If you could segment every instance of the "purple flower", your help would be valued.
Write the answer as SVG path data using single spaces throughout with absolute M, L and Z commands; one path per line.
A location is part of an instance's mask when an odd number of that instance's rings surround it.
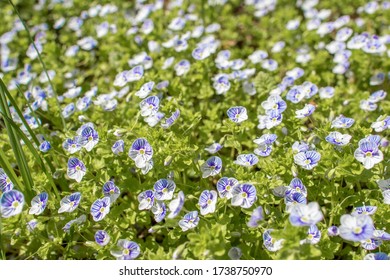
M 150 190 L 146 190 L 138 195 L 138 200 L 140 204 L 139 205 L 138 209 L 140 210 L 151 209 L 154 203 L 154 198 L 155 200 L 154 193 L 154 192 Z
M 257 199 L 256 190 L 256 189 L 253 185 L 249 184 L 238 184 L 233 188 L 232 195 L 232 205 L 235 206 L 240 206 L 243 208 L 250 208 Z
M 151 210 L 154 215 L 155 221 L 158 223 L 162 221 L 165 217 L 167 212 L 166 210 L 166 206 L 164 202 L 162 201 L 158 201 L 152 206 Z
M 238 184 L 238 180 L 234 178 L 222 177 L 217 183 L 217 189 L 221 198 L 225 198 L 229 199 L 233 197 L 233 188 Z
M 106 231 L 102 230 L 98 230 L 94 235 L 95 241 L 98 245 L 103 246 L 107 245 L 110 240 L 110 237 Z
M 274 239 L 271 235 L 271 232 L 275 230 L 272 229 L 267 229 L 269 230 L 264 231 L 263 236 L 263 244 L 268 251 L 275 252 L 281 249 L 284 241 L 284 239 L 280 239 L 278 240 Z
M 330 235 L 331 237 L 339 235 L 339 230 L 337 226 L 333 226 L 329 227 L 327 231 L 329 237 Z
M 347 134 L 341 134 L 340 132 L 334 131 L 327 136 L 326 136 L 325 140 L 330 143 L 339 146 L 343 146 L 347 145 L 350 141 L 352 137 L 351 135 Z
M 29 211 L 29 214 L 33 214 L 38 215 L 42 213 L 45 209 L 47 204 L 48 199 L 48 195 L 46 192 L 42 192 L 42 193 L 34 197 L 31 202 L 31 207 Z
M 8 176 L 7 175 L 1 167 L 0 170 L 0 191 L 4 193 L 5 192 L 7 192 L 13 189 L 14 186 L 12 182 Z
M 340 220 L 341 224 L 339 228 L 340 235 L 343 239 L 356 242 L 366 240 L 373 236 L 374 228 L 373 222 L 370 216 L 366 215 L 350 215 L 346 214 L 342 216 Z
M 219 151 L 223 146 L 218 143 L 214 143 L 209 146 L 210 147 L 205 148 L 205 150 L 212 154 L 213 154 Z
M 318 152 L 314 151 L 308 151 L 304 152 L 301 152 L 295 155 L 294 158 L 294 162 L 299 165 L 305 169 L 310 170 L 314 168 L 318 163 L 321 157 L 321 156 Z
M 101 199 L 98 199 L 91 205 L 90 212 L 92 216 L 94 221 L 99 221 L 103 219 L 110 211 L 110 199 L 109 197 L 105 197 Z
M 86 168 L 83 162 L 77 158 L 70 158 L 68 162 L 67 174 L 69 178 L 76 180 L 78 183 L 81 182 L 81 181 L 83 177 L 86 173 Z
M 134 160 L 137 167 L 140 168 L 144 168 L 147 164 L 152 158 L 153 154 L 153 150 L 151 146 L 148 141 L 144 138 L 137 138 L 133 143 L 129 151 L 129 157 L 133 160 Z
M 160 99 L 156 96 L 150 96 L 140 102 L 141 116 L 146 117 L 154 114 L 158 112 L 160 101 Z
M 24 203 L 24 195 L 20 192 L 16 190 L 11 190 L 3 193 L 0 198 L 0 211 L 1 215 L 3 218 L 7 218 L 20 214 L 22 211 Z
M 80 202 L 81 198 L 81 196 L 80 192 L 75 192 L 63 198 L 60 203 L 60 207 L 58 211 L 58 213 L 69 212 L 71 212 L 75 210 L 78 206 Z
M 77 138 L 76 136 L 76 141 L 89 152 L 90 151 L 92 150 L 95 145 L 99 142 L 99 136 L 97 132 L 91 127 L 88 126 L 84 128 L 81 131 L 80 135 Z
M 256 208 L 255 208 L 251 215 L 250 219 L 247 224 L 248 226 L 253 228 L 257 227 L 259 222 L 263 220 L 264 218 L 263 208 L 260 206 Z
M 213 156 L 206 160 L 206 161 L 200 168 L 202 173 L 202 177 L 205 178 L 209 177 L 210 176 L 214 176 L 220 173 L 222 169 L 222 159 L 217 156 Z
M 200 219 L 197 211 L 193 211 L 188 213 L 179 221 L 179 225 L 183 231 L 186 231 L 195 227 L 198 225 Z
M 295 178 L 291 180 L 291 181 L 285 192 L 285 195 L 288 196 L 291 194 L 295 193 L 299 193 L 303 195 L 305 197 L 307 197 L 307 189 L 299 178 Z
M 300 241 L 300 244 L 316 244 L 320 241 L 321 237 L 321 232 L 317 227 L 316 225 L 312 225 L 308 228 L 307 235 L 306 239 Z
M 120 195 L 120 191 L 118 187 L 115 185 L 113 181 L 107 181 L 103 186 L 103 192 L 104 196 L 105 196 L 110 198 L 110 202 L 111 204 L 115 202 L 119 196 Z
M 124 142 L 123 140 L 119 140 L 117 141 L 113 144 L 112 149 L 111 147 L 113 153 L 116 155 L 118 155 L 118 154 L 123 152 L 124 150 Z
M 115 249 L 110 251 L 111 255 L 112 255 L 118 259 L 116 260 L 130 260 L 134 259 L 138 257 L 140 253 L 140 249 L 139 245 L 135 242 L 124 239 L 119 239 L 117 245 L 118 248 Z
M 245 107 L 239 106 L 237 107 L 232 107 L 227 110 L 227 114 L 228 116 L 232 121 L 236 123 L 240 123 L 248 119 L 247 111 Z
M 198 204 L 200 207 L 200 211 L 202 215 L 206 215 L 209 213 L 214 213 L 215 211 L 216 204 L 217 200 L 217 192 L 213 190 L 211 191 L 205 190 L 200 195 Z
M 370 169 L 376 164 L 382 161 L 383 159 L 383 154 L 378 148 L 377 144 L 373 142 L 367 141 L 362 141 L 364 142 L 359 142 L 359 148 L 356 149 L 354 153 L 354 157 L 360 162 L 363 164 L 366 169 Z
M 185 197 L 183 192 L 181 190 L 178 194 L 176 199 L 171 200 L 170 204 L 169 202 L 169 207 L 170 213 L 168 216 L 168 218 L 173 218 L 177 216 L 183 208 L 184 204 Z
M 161 124 L 161 126 L 165 129 L 166 129 L 173 125 L 174 123 L 180 115 L 180 111 L 178 108 L 170 117 L 166 119 L 165 123 Z
M 40 151 L 45 153 L 49 151 L 51 149 L 51 145 L 48 141 L 44 141 L 40 144 L 39 149 Z
M 247 167 L 249 166 L 253 166 L 253 165 L 257 164 L 258 160 L 257 156 L 253 154 L 240 154 L 242 155 L 238 155 L 236 160 L 233 162 L 236 164 Z
M 296 110 L 296 118 L 304 118 L 309 116 L 315 111 L 316 107 L 314 105 L 310 104 L 306 104 L 304 108 L 300 110 Z
M 295 226 L 309 226 L 314 225 L 323 219 L 323 215 L 321 211 L 317 202 L 311 202 L 308 204 L 296 204 L 293 208 L 292 206 L 291 212 L 289 218 L 291 224 Z
M 174 191 L 176 187 L 176 185 L 174 182 L 174 181 L 166 179 L 159 179 L 154 185 L 154 195 L 156 199 L 161 200 L 171 200 L 173 196 Z
M 350 128 L 354 123 L 355 122 L 354 119 L 345 117 L 342 115 L 340 115 L 340 116 L 333 120 L 331 126 L 331 128 Z
M 72 154 L 78 151 L 82 148 L 82 145 L 77 141 L 69 138 L 65 140 L 62 145 L 65 151 L 70 152 L 68 153 Z

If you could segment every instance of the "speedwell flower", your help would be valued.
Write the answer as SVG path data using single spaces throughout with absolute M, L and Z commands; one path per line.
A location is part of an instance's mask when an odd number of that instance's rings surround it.
M 99 142 L 99 136 L 96 130 L 95 130 L 91 127 L 85 127 L 81 132 L 79 136 L 76 137 L 78 143 L 80 143 L 88 152 L 92 150 L 95 145 Z
M 38 215 L 42 213 L 45 209 L 47 204 L 48 198 L 48 194 L 45 192 L 43 192 L 33 198 L 31 202 L 31 207 L 29 211 L 29 214 L 33 214 Z
M 83 162 L 77 158 L 70 158 L 68 162 L 67 174 L 69 178 L 76 180 L 78 183 L 81 182 L 82 179 L 86 172 L 86 168 Z
M 294 158 L 294 162 L 299 165 L 305 169 L 310 170 L 314 168 L 318 163 L 321 157 L 321 156 L 318 152 L 314 151 L 308 151 L 304 152 L 301 152 L 295 155 Z
M 58 211 L 58 213 L 69 212 L 71 212 L 75 210 L 78 206 L 80 202 L 81 198 L 81 196 L 80 192 L 75 192 L 63 198 L 60 203 L 60 207 Z
M 171 200 L 173 196 L 174 191 L 176 187 L 176 185 L 174 182 L 174 181 L 166 179 L 159 179 L 154 185 L 154 194 L 156 199 L 161 200 Z
M 117 141 L 113 144 L 113 145 L 111 149 L 114 154 L 117 155 L 120 153 L 122 153 L 124 150 L 124 142 L 123 140 L 119 140 Z
M 22 211 L 24 203 L 24 195 L 20 192 L 16 190 L 11 190 L 3 193 L 0 198 L 0 212 L 2 217 L 4 218 L 8 218 L 12 216 L 18 215 Z
M 178 197 L 174 199 L 169 203 L 169 207 L 170 213 L 168 216 L 168 218 L 173 218 L 177 216 L 179 214 L 183 207 L 185 198 L 183 191 L 180 191 L 177 196 Z
M 321 237 L 321 232 L 317 227 L 316 225 L 312 225 L 308 228 L 307 235 L 306 239 L 300 241 L 300 244 L 316 244 L 320 241 Z
M 232 205 L 235 206 L 240 206 L 243 208 L 250 208 L 257 199 L 256 190 L 256 189 L 253 185 L 249 184 L 238 184 L 233 188 L 232 195 Z
M 98 230 L 94 235 L 95 241 L 98 245 L 103 246 L 107 245 L 110 240 L 110 237 L 106 231 L 102 230 Z
M 215 211 L 216 204 L 217 200 L 217 192 L 213 190 L 210 191 L 206 190 L 200 194 L 198 205 L 200 206 L 200 211 L 202 215 L 206 215 L 209 213 L 214 213 Z
M 140 204 L 139 205 L 138 209 L 141 210 L 147 209 L 147 210 L 152 208 L 152 205 L 153 207 L 155 197 L 154 196 L 154 192 L 150 190 L 146 190 L 138 195 L 138 200 Z
M 124 239 L 119 239 L 117 245 L 118 248 L 110 251 L 111 255 L 112 255 L 118 259 L 116 260 L 130 260 L 134 259 L 138 257 L 140 253 L 140 249 L 139 245 L 135 242 Z
M 339 228 L 340 235 L 343 239 L 351 241 L 362 241 L 372 237 L 375 229 L 374 228 L 373 222 L 370 216 L 366 215 L 350 215 L 346 214 L 342 216 L 340 220 L 341 224 Z
M 142 168 L 146 166 L 147 162 L 152 158 L 153 154 L 153 150 L 151 146 L 148 141 L 144 138 L 137 138 L 133 143 L 129 151 L 129 157 L 133 160 L 134 160 L 136 165 L 138 168 Z
M 343 134 L 339 132 L 335 131 L 333 131 L 327 136 L 326 136 L 325 140 L 330 143 L 339 146 L 343 146 L 347 145 L 350 141 L 352 137 L 351 135 L 347 134 Z
M 12 190 L 14 186 L 12 182 L 8 176 L 7 175 L 1 167 L 0 169 L 0 191 L 2 192 L 6 192 Z
M 363 164 L 366 169 L 370 169 L 376 164 L 382 161 L 383 159 L 383 154 L 379 149 L 376 143 L 368 141 L 364 141 L 360 143 L 359 144 L 359 148 L 356 149 L 354 153 L 354 157 L 360 162 Z
M 69 139 L 69 138 L 65 140 L 62 145 L 65 151 L 70 152 L 68 153 L 72 154 L 78 151 L 82 148 L 82 145 L 75 139 Z
M 109 197 L 105 197 L 101 199 L 98 199 L 91 205 L 90 212 L 93 217 L 94 222 L 95 221 L 99 221 L 103 219 L 110 211 L 110 199 Z
M 227 110 L 227 114 L 230 119 L 234 122 L 236 123 L 240 123 L 248 119 L 247 111 L 245 107 L 239 106 L 235 107 L 232 107 Z
M 104 196 L 105 196 L 110 198 L 110 202 L 111 204 L 115 202 L 119 196 L 120 195 L 120 191 L 118 187 L 115 185 L 113 181 L 107 181 L 103 186 L 103 192 Z
M 247 222 L 247 226 L 250 227 L 254 228 L 258 226 L 258 223 L 264 219 L 264 217 L 263 208 L 260 206 L 256 208 L 253 211 L 249 221 Z
M 193 211 L 188 213 L 179 221 L 179 225 L 183 231 L 186 231 L 195 227 L 196 227 L 199 222 L 200 219 L 197 211 Z
M 287 196 L 293 193 L 300 193 L 304 196 L 307 197 L 307 190 L 305 186 L 299 178 L 295 178 L 291 180 L 291 181 L 285 192 L 286 197 Z
M 214 143 L 209 146 L 210 147 L 205 148 L 205 150 L 212 154 L 213 154 L 219 151 L 223 146 L 218 143 Z
M 272 229 L 267 229 L 263 234 L 263 244 L 268 251 L 275 252 L 281 249 L 284 241 L 284 239 L 280 239 L 278 240 L 274 239 L 271 235 L 271 232 L 275 230 Z
M 219 179 L 216 186 L 217 186 L 217 189 L 221 198 L 225 198 L 229 199 L 233 197 L 232 191 L 233 191 L 234 186 L 238 184 L 238 180 L 234 178 L 223 177 Z
M 206 161 L 200 168 L 202 173 L 202 177 L 205 178 L 209 177 L 210 176 L 214 176 L 220 173 L 222 169 L 222 159 L 217 156 L 213 156 L 206 160 Z
M 354 123 L 355 122 L 354 119 L 345 117 L 346 116 L 341 115 L 340 116 L 333 120 L 331 126 L 331 128 L 350 128 Z
M 240 154 L 242 155 L 238 155 L 237 158 L 234 162 L 236 164 L 247 167 L 249 166 L 253 166 L 253 165 L 257 164 L 258 160 L 258 158 L 256 155 L 252 154 Z
M 156 96 L 151 96 L 141 101 L 139 105 L 141 110 L 141 116 L 146 117 L 154 114 L 158 111 L 160 102 L 160 99 Z
M 166 206 L 164 202 L 162 201 L 158 201 L 152 206 L 151 210 L 154 215 L 154 218 L 157 223 L 161 222 L 165 217 L 167 212 L 166 210 Z
M 321 211 L 317 202 L 311 202 L 307 205 L 303 204 L 297 204 L 293 207 L 292 207 L 289 219 L 292 225 L 297 226 L 309 226 L 314 225 L 323 219 L 323 215 Z
M 296 118 L 304 118 L 309 116 L 315 111 L 316 107 L 314 105 L 310 104 L 306 104 L 304 108 L 300 110 L 296 110 L 295 112 L 296 114 Z

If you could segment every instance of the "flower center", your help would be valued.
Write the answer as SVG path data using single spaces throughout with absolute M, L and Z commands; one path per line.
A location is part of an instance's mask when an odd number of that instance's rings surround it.
M 130 254 L 130 250 L 128 249 L 124 249 L 123 251 L 123 255 L 129 255 Z
M 145 150 L 144 149 L 140 149 L 139 152 L 141 155 L 145 154 Z
M 353 229 L 353 232 L 356 234 L 360 234 L 363 230 L 361 227 L 357 227 Z
M 79 171 L 81 170 L 81 167 L 80 166 L 76 166 L 76 170 Z
M 74 144 L 71 145 L 72 148 L 76 148 L 76 145 Z
M 226 190 L 229 191 L 230 191 L 231 188 L 229 184 L 227 187 L 226 185 Z
M 367 157 L 372 157 L 372 152 L 366 152 L 365 155 Z
M 5 181 L 6 183 L 7 184 L 8 184 L 12 181 L 7 177 Z
M 240 195 L 244 198 L 247 198 L 248 196 L 248 194 L 244 192 Z
M 18 201 L 14 201 L 12 204 L 13 209 L 14 208 L 17 208 L 19 206 L 19 202 Z
M 163 193 L 167 193 L 168 191 L 167 187 L 166 189 L 165 187 L 162 191 Z
M 208 199 L 207 204 L 210 205 L 212 204 L 212 200 L 210 199 Z
M 307 239 L 312 240 L 314 236 L 312 234 L 308 234 Z
M 103 213 L 105 211 L 105 207 L 101 207 L 99 211 L 101 213 Z
M 308 159 L 307 158 L 304 162 L 305 165 L 307 165 L 311 163 L 312 162 Z
M 92 141 L 93 139 L 92 135 L 91 137 L 90 135 L 88 138 L 88 141 Z
M 274 104 L 272 108 L 274 109 L 278 109 L 278 105 L 276 104 Z

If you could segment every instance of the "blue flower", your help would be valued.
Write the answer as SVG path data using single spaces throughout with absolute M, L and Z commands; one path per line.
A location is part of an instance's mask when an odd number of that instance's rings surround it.
M 215 211 L 216 204 L 217 200 L 217 192 L 213 190 L 210 191 L 206 190 L 200 194 L 198 205 L 200 206 L 200 211 L 202 215 L 206 215 L 209 213 L 214 213 Z
M 304 196 L 307 197 L 307 189 L 299 178 L 295 178 L 291 180 L 291 181 L 285 192 L 285 195 L 288 196 L 291 194 L 296 193 L 300 193 Z
M 22 211 L 24 203 L 24 195 L 20 192 L 16 190 L 11 190 L 3 193 L 0 198 L 0 211 L 1 215 L 3 218 L 7 218 L 20 214 Z
M 245 107 L 239 106 L 235 107 L 232 107 L 227 110 L 227 114 L 230 119 L 234 122 L 236 123 L 240 123 L 248 119 L 247 111 Z
M 368 97 L 368 101 L 376 103 L 382 100 L 386 97 L 387 94 L 388 93 L 383 90 L 378 90 L 371 94 L 369 98 Z
M 39 149 L 42 152 L 48 152 L 51 148 L 51 146 L 49 142 L 48 141 L 44 141 L 40 144 Z
M 233 188 L 238 184 L 238 180 L 234 178 L 223 177 L 219 179 L 216 186 L 219 193 L 219 195 L 221 198 L 225 198 L 229 199 L 233 197 Z
M 141 110 L 141 116 L 146 117 L 154 114 L 158 112 L 160 100 L 157 96 L 151 96 L 141 101 L 139 105 Z
M 389 241 L 390 239 L 390 233 L 388 233 L 383 230 L 375 230 L 373 234 L 373 237 L 377 239 L 382 240 Z
M 69 212 L 71 212 L 75 210 L 78 206 L 80 202 L 81 198 L 81 196 L 80 192 L 75 192 L 63 198 L 60 203 L 60 207 L 58 211 L 58 213 Z
M 316 225 L 312 225 L 308 228 L 307 235 L 306 239 L 300 241 L 300 244 L 316 244 L 320 241 L 321 237 L 321 231 L 319 230 L 318 229 Z
M 364 259 L 365 260 L 390 260 L 389 254 L 388 256 L 386 253 L 380 252 L 376 252 L 378 253 L 371 253 L 366 255 Z
M 292 146 L 293 153 L 296 154 L 303 152 L 304 152 L 308 151 L 310 147 L 309 146 L 308 144 L 303 141 L 300 142 L 296 141 Z
M 155 83 L 152 81 L 151 81 L 142 85 L 142 86 L 139 91 L 136 92 L 135 95 L 143 99 L 144 98 L 145 98 L 149 95 L 153 88 Z
M 305 94 L 303 90 L 302 86 L 293 86 L 288 92 L 286 96 L 286 99 L 290 101 L 295 104 L 300 102 L 305 96 Z
M 86 221 L 86 215 L 82 214 L 84 215 L 81 215 L 81 216 L 77 218 L 72 220 L 65 224 L 65 226 L 61 229 L 65 230 L 63 231 L 69 233 L 70 229 L 73 224 L 77 224 L 80 225 Z
M 4 193 L 12 190 L 14 186 L 12 182 L 8 176 L 7 175 L 1 167 L 0 170 L 0 191 Z
M 254 211 L 253 211 L 249 221 L 247 222 L 247 226 L 253 228 L 257 227 L 260 221 L 262 221 L 264 218 L 263 208 L 260 206 L 256 208 L 255 207 Z
M 70 152 L 68 153 L 72 154 L 78 151 L 82 148 L 82 145 L 75 139 L 76 140 L 70 139 L 69 138 L 65 140 L 62 145 L 65 151 Z
M 258 158 L 256 155 L 252 154 L 240 154 L 242 155 L 238 155 L 236 160 L 233 162 L 236 164 L 247 167 L 250 166 L 252 166 L 258 163 Z
M 156 199 L 161 200 L 171 200 L 173 196 L 174 191 L 176 187 L 176 185 L 172 180 L 164 179 L 159 179 L 154 185 L 154 194 Z
M 364 206 L 356 207 L 352 214 L 356 213 L 357 214 L 372 215 L 376 212 L 377 208 L 376 206 L 370 206 L 362 205 Z
M 111 255 L 112 255 L 118 259 L 116 260 L 130 260 L 134 259 L 138 257 L 140 253 L 140 249 L 139 245 L 135 242 L 124 239 L 119 239 L 116 246 L 120 248 L 118 248 L 110 251 Z
M 263 128 L 270 129 L 277 126 L 281 123 L 283 119 L 283 115 L 277 110 L 271 110 L 266 112 L 268 114 L 264 115 L 260 115 L 258 116 L 259 124 L 257 127 L 260 129 L 265 129 Z
M 368 238 L 370 239 L 362 240 L 361 242 L 361 246 L 366 250 L 374 250 L 378 248 L 382 243 L 382 241 L 374 239 L 375 238 Z
M 74 103 L 71 103 L 69 104 L 65 107 L 64 108 L 61 113 L 64 118 L 66 119 L 70 117 L 75 111 L 75 107 Z
M 354 153 L 354 157 L 365 166 L 363 168 L 370 169 L 376 164 L 382 161 L 383 159 L 383 154 L 378 148 L 377 144 L 373 142 L 367 141 L 363 141 L 359 142 L 359 148 L 356 149 Z
M 305 169 L 310 170 L 314 168 L 318 163 L 321 157 L 321 156 L 318 152 L 314 151 L 308 151 L 304 152 L 301 152 L 295 155 L 294 158 L 294 162 L 299 165 Z
M 354 119 L 345 117 L 342 115 L 340 115 L 340 116 L 333 120 L 331 126 L 331 128 L 350 128 L 354 123 L 355 122 Z
M 314 105 L 310 104 L 306 104 L 304 108 L 300 110 L 296 110 L 295 112 L 296 114 L 296 118 L 304 118 L 309 116 L 315 111 L 316 107 Z
M 330 235 L 331 237 L 339 235 L 339 230 L 337 226 L 333 226 L 329 227 L 327 231 L 329 237 Z
M 192 211 L 188 213 L 179 221 L 179 225 L 183 231 L 186 231 L 190 229 L 195 228 L 198 224 L 200 219 L 197 211 Z
M 374 228 L 373 222 L 370 216 L 366 215 L 350 215 L 346 214 L 340 217 L 340 222 L 341 224 L 339 228 L 340 234 L 341 237 L 346 240 L 353 241 L 357 242 L 365 240 L 373 236 Z
M 168 218 L 173 218 L 177 216 L 183 208 L 184 204 L 185 197 L 183 192 L 181 191 L 180 191 L 177 196 L 178 197 L 174 199 L 169 203 L 169 207 L 170 213 L 168 216 Z
M 45 192 L 43 192 L 33 198 L 31 202 L 31 207 L 29 211 L 29 214 L 33 214 L 38 215 L 42 213 L 45 209 L 47 204 L 48 198 L 48 194 Z
M 38 224 L 38 221 L 35 219 L 32 220 L 26 223 L 27 229 L 31 232 L 35 229 Z
M 92 150 L 95 145 L 99 142 L 99 136 L 97 132 L 93 128 L 88 126 L 82 129 L 80 134 L 76 137 L 76 141 L 89 152 L 90 151 Z
M 139 205 L 138 209 L 141 210 L 147 209 L 151 209 L 154 203 L 155 195 L 154 197 L 154 192 L 150 190 L 146 190 L 138 195 L 138 200 L 140 204 Z
M 319 91 L 319 95 L 321 99 L 328 99 L 333 97 L 335 92 L 335 91 L 334 87 L 327 86 L 327 87 L 320 88 Z
M 113 153 L 116 155 L 118 155 L 118 154 L 123 152 L 124 150 L 124 142 L 123 140 L 119 140 L 117 141 L 113 144 L 112 149 L 111 147 Z
M 363 143 L 364 142 L 370 142 L 374 143 L 379 147 L 381 144 L 381 137 L 378 135 L 369 135 L 359 141 L 359 145 Z
M 177 76 L 182 76 L 187 73 L 190 69 L 190 62 L 187 60 L 182 60 L 178 62 L 174 67 Z
M 210 176 L 214 176 L 220 173 L 222 169 L 222 159 L 217 156 L 213 156 L 206 160 L 206 161 L 200 168 L 202 173 L 202 177 L 205 178 L 209 177 Z
M 151 146 L 148 141 L 144 138 L 138 138 L 133 142 L 131 147 L 129 151 L 129 156 L 131 159 L 135 161 L 136 166 L 139 168 L 143 168 L 147 165 L 148 161 L 152 159 L 153 154 L 153 150 Z
M 292 207 L 289 218 L 290 222 L 293 226 L 309 226 L 314 225 L 323 219 L 323 215 L 317 202 L 311 202 L 308 204 L 296 204 L 296 205 Z
M 275 230 L 271 229 L 267 229 L 269 230 L 264 231 L 263 236 L 263 244 L 264 246 L 268 251 L 275 252 L 281 249 L 284 241 L 284 239 L 280 239 L 278 240 L 274 239 L 271 235 L 271 232 Z
M 381 132 L 389 128 L 390 128 L 390 116 L 383 115 L 379 117 L 378 118 L 375 122 L 372 123 L 371 128 L 372 128 L 377 132 Z
M 144 69 L 142 65 L 138 65 L 133 68 L 125 73 L 126 81 L 128 82 L 132 82 L 140 80 L 143 77 L 144 73 Z
M 269 145 L 273 144 L 276 140 L 277 139 L 277 135 L 273 134 L 264 134 L 259 138 L 255 139 L 253 142 L 259 145 Z
M 173 124 L 177 119 L 180 115 L 180 111 L 178 108 L 170 117 L 166 119 L 165 123 L 161 124 L 161 126 L 165 129 L 166 129 L 173 125 Z
M 285 199 L 286 208 L 286 212 L 290 213 L 293 207 L 298 204 L 307 204 L 307 202 L 306 195 L 303 194 L 299 192 L 294 192 L 294 191 L 287 194 L 286 195 L 287 190 L 286 190 L 284 199 Z
M 231 85 L 230 86 L 229 77 L 225 74 L 220 74 L 215 77 L 214 78 L 213 88 L 215 89 L 217 94 L 220 95 L 225 93 L 229 90 Z
M 94 235 L 95 241 L 98 245 L 103 246 L 107 245 L 110 240 L 110 237 L 106 231 L 102 230 L 98 230 Z
M 235 206 L 240 206 L 243 208 L 250 208 L 257 199 L 256 190 L 256 189 L 253 185 L 249 184 L 238 184 L 233 188 L 232 195 L 232 205 Z
M 166 210 L 166 206 L 164 202 L 162 201 L 158 201 L 152 206 L 151 210 L 154 215 L 155 221 L 158 223 L 162 221 L 165 217 L 167 212 Z
M 119 196 L 120 195 L 120 191 L 118 187 L 115 185 L 113 181 L 107 181 L 103 186 L 103 192 L 104 196 L 105 196 L 110 198 L 110 202 L 111 204 L 115 202 Z
M 212 154 L 217 153 L 223 146 L 218 143 L 214 143 L 209 146 L 210 147 L 205 148 L 205 150 Z
M 99 221 L 103 219 L 110 211 L 110 199 L 109 197 L 105 197 L 101 199 L 98 199 L 91 205 L 90 212 L 92 216 L 94 221 Z
M 268 145 L 259 145 L 254 151 L 255 154 L 263 157 L 266 157 L 270 155 L 272 151 L 272 146 Z
M 78 183 L 81 182 L 81 181 L 83 177 L 86 173 L 86 168 L 83 162 L 77 158 L 71 158 L 68 160 L 68 164 L 67 173 L 68 177 L 77 181 Z
M 334 131 L 327 136 L 326 136 L 325 140 L 330 143 L 339 146 L 343 146 L 347 145 L 350 141 L 352 137 L 351 135 L 347 134 L 341 134 L 340 132 Z

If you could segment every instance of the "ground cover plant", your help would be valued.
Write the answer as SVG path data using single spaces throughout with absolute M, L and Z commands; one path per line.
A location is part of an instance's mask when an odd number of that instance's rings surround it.
M 354 0 L 261 0 L 91 1 L 71 0 L 9 1 L 1 0 L 0 5 L 1 22 L 0 29 L 0 169 L 0 259 L 7 259 L 390 259 L 390 183 L 389 150 L 390 104 L 387 94 L 390 83 L 390 2 Z

